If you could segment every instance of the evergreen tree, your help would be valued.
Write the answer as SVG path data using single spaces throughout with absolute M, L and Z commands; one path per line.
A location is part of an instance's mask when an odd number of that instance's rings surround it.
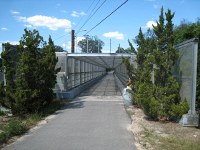
M 20 44 L 17 49 L 20 57 L 17 69 L 16 80 L 16 84 L 17 86 L 15 95 L 16 99 L 16 107 L 17 113 L 25 113 L 29 112 L 31 113 L 39 110 L 41 106 L 41 100 L 42 102 L 40 95 L 41 95 L 40 90 L 40 73 L 39 71 L 41 66 L 40 62 L 42 53 L 42 50 L 38 47 L 43 45 L 43 39 L 39 34 L 39 32 L 35 30 L 31 31 L 26 30 L 25 28 L 25 33 L 21 39 Z
M 11 50 L 11 45 L 9 43 L 5 43 L 3 46 L 5 47 L 5 50 L 1 53 L 2 61 L 2 67 L 4 71 L 6 82 L 6 86 L 4 87 L 2 82 L 1 84 L 1 95 L 0 104 L 5 107 L 10 109 L 14 109 L 14 100 L 15 84 L 14 80 L 15 76 L 15 71 L 16 65 L 14 61 L 11 56 L 12 51 Z
M 137 56 L 136 60 L 138 67 L 137 65 L 138 69 L 139 69 L 143 70 L 144 66 L 144 62 L 146 58 L 146 45 L 144 35 L 142 32 L 141 27 L 139 30 L 139 33 L 137 37 L 136 38 L 135 42 L 136 42 L 138 47 L 137 49 L 137 53 L 136 58 Z
M 156 36 L 156 43 L 157 47 L 153 52 L 154 58 L 154 62 L 156 65 L 155 73 L 155 77 L 156 81 L 154 81 L 158 84 L 162 84 L 160 85 L 163 86 L 166 84 L 167 66 L 167 63 L 165 58 L 166 50 L 166 37 L 165 32 L 164 17 L 163 6 L 161 9 L 161 13 L 159 17 L 159 21 L 157 21 L 157 26 L 153 26 L 154 31 Z
M 160 18 L 158 23 L 157 21 L 157 26 L 154 26 L 154 30 L 157 40 L 157 49 L 154 50 L 154 58 L 156 67 L 155 72 L 155 83 L 160 89 L 160 94 L 158 94 L 156 98 L 159 100 L 160 106 L 160 111 L 159 113 L 160 117 L 165 117 L 169 118 L 173 104 L 179 103 L 180 99 L 179 98 L 179 88 L 180 88 L 179 84 L 173 76 L 172 73 L 172 68 L 178 56 L 177 52 L 174 47 L 174 42 L 173 25 L 172 20 L 175 14 L 170 12 L 172 11 L 168 9 L 167 13 L 165 13 L 167 24 L 166 22 L 166 26 L 164 23 L 163 6 L 161 9 L 161 14 L 159 18 Z
M 55 54 L 56 49 L 52 40 L 50 36 L 48 43 L 44 42 L 42 38 L 37 30 L 29 31 L 25 28 L 25 33 L 21 39 L 19 43 L 20 43 L 17 47 L 17 52 L 18 62 L 14 62 L 11 56 L 10 44 L 5 44 L 5 51 L 3 51 L 2 56 L 4 71 L 5 69 L 6 84 L 5 89 L 1 83 L 0 88 L 0 99 L 1 97 L 0 103 L 4 106 L 11 109 L 13 114 L 31 113 L 40 111 L 53 100 L 53 88 L 55 84 L 56 78 L 56 73 L 60 70 L 55 68 L 57 61 Z
M 55 52 L 65 52 L 63 48 L 61 46 L 55 45 Z
M 118 48 L 115 53 L 134 53 L 135 52 L 135 48 L 134 47 L 130 47 L 126 49 L 122 48 L 123 47 L 118 46 Z
M 44 50 L 42 60 L 41 58 L 40 76 L 39 86 L 41 87 L 41 97 L 42 97 L 44 102 L 43 105 L 45 105 L 49 103 L 53 100 L 53 89 L 56 82 L 56 76 L 57 72 L 61 69 L 55 69 L 56 64 L 58 60 L 57 59 L 55 54 L 56 48 L 54 45 L 53 41 L 52 41 L 51 37 L 49 37 L 48 44 L 47 46 L 46 43 L 43 49 Z
M 174 42 L 173 25 L 172 20 L 174 15 L 169 8 L 165 15 L 166 19 L 164 17 L 164 11 L 162 6 L 161 13 L 157 22 L 157 26 L 153 26 L 153 31 L 149 30 L 144 35 L 140 27 L 139 33 L 135 40 L 138 47 L 136 52 L 135 50 L 137 67 L 132 66 L 126 62 L 127 69 L 133 68 L 133 71 L 128 70 L 128 72 L 134 72 L 137 78 L 133 81 L 133 85 L 135 85 L 134 95 L 134 99 L 139 106 L 143 108 L 146 115 L 154 119 L 170 119 L 175 116 L 178 117 L 187 112 L 186 105 L 188 106 L 186 100 L 180 103 L 179 90 L 179 84 L 172 74 L 172 68 L 178 55 L 174 47 Z M 152 73 L 154 73 L 155 83 L 151 82 Z M 165 20 L 167 21 L 165 25 Z
M 17 70 L 17 80 L 16 78 L 17 89 L 15 94 L 16 98 L 16 106 L 17 110 L 21 113 L 25 113 L 29 112 L 30 113 L 39 111 L 47 105 L 53 100 L 53 88 L 55 84 L 56 78 L 56 74 L 58 71 L 58 69 L 55 70 L 55 68 L 57 61 L 55 54 L 56 49 L 52 40 L 50 36 L 48 43 L 44 42 L 42 37 L 40 36 L 38 31 L 33 30 L 33 32 L 25 30 L 25 33 L 22 38 L 19 45 L 18 50 L 20 54 L 20 58 Z

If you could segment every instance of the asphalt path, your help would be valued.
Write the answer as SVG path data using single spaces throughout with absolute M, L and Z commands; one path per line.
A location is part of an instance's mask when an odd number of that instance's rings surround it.
M 4 148 L 4 150 L 135 150 L 134 139 L 133 135 L 128 129 L 131 122 L 128 116 L 125 111 L 121 94 L 115 83 L 112 73 L 111 73 L 106 76 L 100 81 L 92 87 L 84 92 L 64 108 L 48 118 L 39 125 L 20 138 L 15 142 L 11 144 Z

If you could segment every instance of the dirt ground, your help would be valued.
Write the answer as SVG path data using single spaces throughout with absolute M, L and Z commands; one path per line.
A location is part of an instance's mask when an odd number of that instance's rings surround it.
M 167 138 L 172 139 L 171 137 L 176 137 L 177 139 L 182 138 L 186 139 L 187 140 L 193 141 L 197 143 L 200 143 L 200 129 L 195 127 L 184 127 L 177 123 L 169 122 L 164 122 L 152 121 L 148 120 L 141 109 L 134 106 L 130 106 L 126 108 L 126 109 L 132 120 L 132 123 L 130 129 L 133 133 L 135 137 L 136 146 L 138 150 L 148 150 L 161 149 L 159 148 L 155 148 L 156 146 L 154 145 L 159 144 L 163 144 L 160 142 L 166 141 Z M 177 141 L 171 141 L 175 146 L 176 142 Z M 162 141 L 158 138 L 160 137 L 164 139 L 163 141 Z M 157 135 L 155 136 L 150 136 L 150 134 L 153 135 Z

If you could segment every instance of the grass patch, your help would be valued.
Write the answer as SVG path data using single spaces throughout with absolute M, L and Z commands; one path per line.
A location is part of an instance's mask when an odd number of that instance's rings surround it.
M 27 115 L 25 121 L 27 123 L 25 123 L 28 128 L 30 128 L 34 126 L 40 121 L 44 118 L 54 113 L 58 110 L 62 108 L 66 103 L 66 102 L 59 101 L 55 101 L 53 102 L 48 106 L 43 109 L 40 113 L 38 113 Z
M 13 117 L 3 124 L 0 124 L 0 128 L 3 132 L 0 133 L 0 149 L 2 145 L 2 144 L 6 143 L 8 140 L 14 136 L 18 136 L 21 135 L 34 126 L 40 121 L 49 115 L 53 114 L 54 113 L 58 110 L 62 108 L 66 103 L 67 102 L 58 101 L 54 101 L 48 106 L 44 108 L 41 112 L 33 114 L 28 114 L 22 117 L 23 116 L 17 116 Z
M 13 119 L 9 120 L 9 121 L 6 127 L 5 128 L 5 132 L 6 132 L 11 136 L 15 136 L 20 135 L 26 132 L 27 131 L 27 127 L 26 126 L 23 122 L 18 119 Z
M 27 129 L 24 123 L 23 123 L 19 120 L 15 118 L 10 120 L 9 120 L 7 124 L 5 126 L 2 133 L 0 133 L 0 144 L 2 144 L 8 141 L 8 139 L 12 137 L 13 136 L 21 135 L 22 134 L 26 132 L 27 130 Z
M 10 137 L 8 133 L 9 132 L 4 132 L 0 133 L 0 144 L 3 144 L 7 142 Z
M 161 143 L 159 147 L 159 148 L 163 148 L 165 150 L 169 150 L 173 149 L 180 150 L 200 150 L 200 148 L 199 141 L 190 139 L 184 139 L 184 137 L 179 137 L 179 138 L 175 136 L 171 136 L 167 138 L 161 137 L 159 137 L 159 139 Z
M 150 143 L 153 148 L 153 149 L 158 150 L 174 150 L 172 149 L 181 150 L 200 150 L 200 146 L 199 141 L 198 139 L 190 138 L 190 139 L 183 137 L 177 137 L 176 135 L 172 135 L 166 136 L 166 137 L 153 132 L 154 131 L 150 131 L 146 129 L 145 129 L 143 133 L 144 135 L 144 142 Z
M 40 114 L 36 113 L 37 114 L 33 114 L 26 116 L 26 119 L 24 120 L 27 127 L 28 128 L 30 129 L 31 128 L 36 125 L 39 121 L 43 119 L 43 118 Z

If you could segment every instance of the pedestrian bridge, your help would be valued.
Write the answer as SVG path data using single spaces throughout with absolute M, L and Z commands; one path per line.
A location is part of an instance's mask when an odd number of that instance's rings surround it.
M 135 55 L 131 54 L 119 53 L 74 53 L 60 52 L 56 52 L 56 55 L 58 59 L 57 68 L 60 68 L 60 72 L 58 72 L 57 77 L 57 82 L 54 90 L 56 94 L 59 99 L 66 99 L 64 98 L 71 99 L 75 97 L 75 96 L 79 94 L 84 90 L 88 88 L 97 82 L 104 77 L 107 73 L 108 72 L 112 70 L 113 71 L 113 75 L 118 86 L 122 89 L 126 84 L 128 80 L 127 72 L 126 71 L 125 67 L 122 62 L 122 57 L 130 58 L 130 60 L 134 60 L 135 56 Z

